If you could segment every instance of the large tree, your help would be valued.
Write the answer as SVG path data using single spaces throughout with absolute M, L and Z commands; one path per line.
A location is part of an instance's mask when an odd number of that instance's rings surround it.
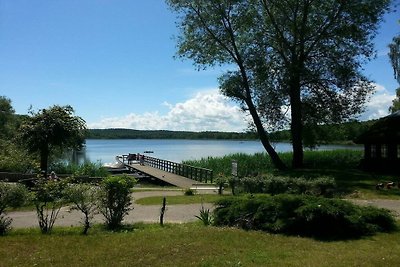
M 342 1 L 332 0 L 224 0 L 210 1 L 168 0 L 169 5 L 180 14 L 180 22 L 181 34 L 178 40 L 178 55 L 191 59 L 200 67 L 218 64 L 234 64 L 238 70 L 228 72 L 220 78 L 221 89 L 224 94 L 237 100 L 250 112 L 262 142 L 278 167 L 283 165 L 270 147 L 265 127 L 269 124 L 283 124 L 286 119 L 285 111 L 290 110 L 289 121 L 293 147 L 293 167 L 303 167 L 303 129 L 304 125 L 343 121 L 362 111 L 363 105 L 372 91 L 372 84 L 360 72 L 361 64 L 374 56 L 372 39 L 376 32 L 377 26 L 389 4 L 389 0 Z
M 73 149 L 78 149 L 82 147 L 84 141 L 86 126 L 85 121 L 78 116 L 74 116 L 74 109 L 70 106 L 61 106 L 55 105 L 47 109 L 43 109 L 36 113 L 32 112 L 31 116 L 24 121 L 19 130 L 19 139 L 27 148 L 30 152 L 38 154 L 40 158 L 40 168 L 47 175 L 48 161 L 50 154 L 56 150 Z
M 394 76 L 397 80 L 400 85 L 400 35 L 395 37 L 394 37 L 391 44 L 389 44 L 389 55 L 394 72 Z
M 394 76 L 400 85 L 400 35 L 394 37 L 391 44 L 389 44 L 389 56 L 394 72 Z M 392 101 L 392 105 L 389 109 L 389 111 L 393 113 L 400 110 L 400 88 L 396 88 L 396 98 Z

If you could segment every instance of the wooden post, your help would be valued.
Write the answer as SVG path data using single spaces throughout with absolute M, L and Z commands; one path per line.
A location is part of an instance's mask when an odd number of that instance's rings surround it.
M 166 197 L 163 197 L 163 201 L 161 209 L 160 218 L 160 225 L 163 226 L 164 218 L 164 216 L 166 208 Z

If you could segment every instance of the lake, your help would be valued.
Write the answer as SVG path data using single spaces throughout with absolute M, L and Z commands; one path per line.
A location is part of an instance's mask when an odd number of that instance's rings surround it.
M 147 155 L 171 161 L 178 162 L 186 160 L 205 158 L 210 156 L 215 157 L 219 157 L 230 154 L 239 153 L 252 154 L 265 151 L 260 141 L 219 140 L 181 140 L 137 139 L 118 139 L 114 140 L 96 139 L 88 139 L 86 142 L 86 148 L 80 158 L 94 162 L 99 161 L 103 163 L 108 163 L 115 162 L 115 156 L 124 154 L 135 153 L 142 153 L 145 151 L 151 151 L 155 152 Z M 318 146 L 318 150 L 351 149 L 357 149 L 362 147 L 355 146 L 333 145 Z M 287 152 L 292 150 L 290 143 L 274 143 L 273 145 L 278 152 Z

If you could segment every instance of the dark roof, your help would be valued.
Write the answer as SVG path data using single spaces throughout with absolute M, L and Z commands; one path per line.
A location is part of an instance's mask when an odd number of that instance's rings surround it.
M 358 137 L 355 141 L 357 143 L 400 143 L 400 111 L 391 114 L 378 120 L 375 124 L 372 125 L 368 131 Z

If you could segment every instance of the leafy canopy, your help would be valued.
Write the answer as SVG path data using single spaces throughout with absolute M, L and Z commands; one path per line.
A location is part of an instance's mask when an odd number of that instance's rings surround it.
M 41 160 L 41 169 L 47 171 L 47 161 L 50 153 L 58 149 L 62 150 L 67 149 L 77 149 L 81 148 L 84 142 L 84 136 L 86 128 L 85 122 L 82 118 L 73 115 L 74 111 L 71 106 L 60 106 L 56 105 L 47 109 L 43 109 L 36 113 L 32 113 L 30 117 L 21 125 L 19 132 L 19 138 L 31 153 L 39 153 Z
M 375 55 L 372 40 L 376 33 L 377 26 L 390 4 L 389 0 L 346 1 L 328 0 L 324 1 L 304 0 L 220 0 L 212 1 L 166 0 L 171 8 L 179 14 L 179 27 L 181 31 L 178 41 L 178 56 L 192 60 L 199 69 L 217 65 L 227 65 L 232 68 L 219 78 L 221 93 L 239 102 L 244 110 L 249 112 L 263 144 L 272 158 L 274 150 L 270 148 L 266 128 L 290 126 L 294 154 L 293 167 L 301 167 L 303 158 L 303 125 L 336 122 L 347 120 L 360 113 L 373 88 L 372 83 L 361 74 L 361 65 Z

